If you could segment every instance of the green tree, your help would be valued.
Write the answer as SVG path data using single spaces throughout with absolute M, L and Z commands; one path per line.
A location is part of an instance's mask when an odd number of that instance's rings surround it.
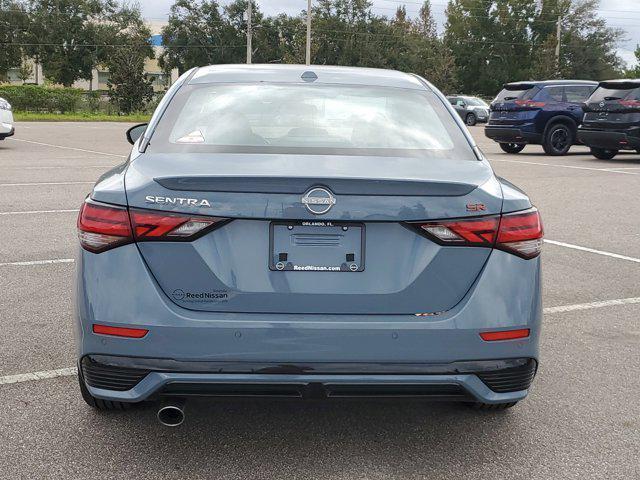
M 25 61 L 23 61 L 18 70 L 18 78 L 25 84 L 28 79 L 30 79 L 33 74 L 34 70 L 31 64 L 27 63 L 26 59 Z
M 604 80 L 619 76 L 623 69 L 623 63 L 616 51 L 616 47 L 624 35 L 623 31 L 617 28 L 608 27 L 605 20 L 598 16 L 599 0 L 578 0 L 572 2 L 567 14 L 563 17 L 560 56 L 560 73 L 563 78 L 584 78 L 596 80 Z
M 528 0 L 451 0 L 447 8 L 447 21 L 445 27 L 445 44 L 450 48 L 455 60 L 458 79 L 462 88 L 466 92 L 494 95 L 505 82 L 528 78 L 531 63 L 532 49 L 532 31 L 531 26 L 536 16 L 536 3 Z
M 150 81 L 145 77 L 144 64 L 144 57 L 137 54 L 136 49 L 124 48 L 116 48 L 110 55 L 110 59 L 108 64 L 110 69 L 110 77 L 108 82 L 109 94 L 109 101 L 116 106 L 121 113 L 126 114 L 137 111 L 143 110 L 146 105 L 153 97 L 153 88 Z
M 166 47 L 159 59 L 160 66 L 167 71 L 177 68 L 182 73 L 193 67 L 213 64 L 228 63 L 241 63 L 245 61 L 246 50 L 243 32 L 238 29 L 238 25 L 233 25 L 227 16 L 223 14 L 217 0 L 177 0 L 171 7 L 168 23 L 162 30 L 163 45 Z
M 99 44 L 100 38 L 99 33 L 103 24 L 107 22 L 117 9 L 117 0 L 29 0 L 30 24 L 26 37 L 30 45 L 26 47 L 27 54 L 35 58 L 42 64 L 45 76 L 51 81 L 69 87 L 78 79 L 92 79 L 92 70 L 98 61 Z
M 640 79 L 640 45 L 636 45 L 636 50 L 635 48 L 634 54 L 636 58 L 636 63 L 635 67 L 626 70 L 625 73 L 625 77 L 628 78 Z
M 22 3 L 17 1 L 10 0 L 0 1 L 0 80 L 5 79 L 9 69 L 15 68 L 20 66 L 22 61 L 22 47 L 20 44 L 24 40 L 25 32 L 29 23 L 27 13 Z
M 153 88 L 150 81 L 145 77 L 145 61 L 154 57 L 153 50 L 150 44 L 151 32 L 143 20 L 138 8 L 131 8 L 125 5 L 118 10 L 111 18 L 109 22 L 101 25 L 99 38 L 104 38 L 105 45 L 110 38 L 110 44 L 101 48 L 98 55 L 101 62 L 109 71 L 109 79 L 108 83 L 110 102 L 118 107 L 119 111 L 125 114 L 143 110 L 146 105 L 153 97 Z

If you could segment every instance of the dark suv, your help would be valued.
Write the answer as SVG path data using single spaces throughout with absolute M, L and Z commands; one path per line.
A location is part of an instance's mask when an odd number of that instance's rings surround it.
M 597 87 L 598 82 L 574 80 L 554 80 L 550 81 L 516 82 L 507 84 L 492 103 L 489 121 L 485 129 L 485 135 L 499 143 L 502 150 L 508 153 L 518 153 L 528 144 L 541 144 L 547 155 L 564 155 L 576 141 L 576 132 L 582 118 L 582 106 Z
M 584 112 L 583 123 L 578 131 L 578 138 L 581 142 L 590 147 L 592 154 L 599 159 L 611 159 L 621 150 L 637 150 L 640 154 L 640 79 L 624 79 L 601 82 L 597 89 L 587 101 L 583 108 Z

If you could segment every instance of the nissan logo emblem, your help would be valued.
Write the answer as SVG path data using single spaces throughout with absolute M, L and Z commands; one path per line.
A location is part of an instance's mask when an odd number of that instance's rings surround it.
M 332 193 L 327 189 L 320 187 L 315 187 L 311 189 L 302 197 L 301 202 L 304 204 L 308 211 L 316 215 L 326 214 L 336 203 L 336 199 Z
M 602 100 L 599 104 L 600 107 L 604 107 L 605 106 L 605 102 L 603 101 Z

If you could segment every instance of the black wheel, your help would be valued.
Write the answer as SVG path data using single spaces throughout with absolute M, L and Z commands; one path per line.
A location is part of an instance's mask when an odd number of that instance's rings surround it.
M 130 409 L 133 404 L 131 403 L 105 400 L 94 397 L 90 394 L 79 372 L 78 375 L 78 380 L 82 397 L 87 404 L 93 408 L 99 410 L 118 410 L 122 411 Z
M 574 131 L 570 126 L 563 124 L 555 124 L 548 128 L 548 129 L 542 144 L 544 150 L 547 155 L 557 156 L 564 155 L 568 152 L 574 141 Z
M 472 126 L 476 125 L 477 121 L 477 118 L 475 114 L 474 113 L 470 113 L 466 115 L 465 120 L 466 125 L 471 126 Z
M 518 402 L 501 403 L 495 404 L 490 404 L 478 402 L 474 403 L 469 403 L 468 406 L 475 410 L 491 411 L 504 410 L 508 409 L 516 405 Z
M 609 160 L 613 158 L 618 154 L 618 150 L 612 149 L 608 149 L 593 147 L 591 147 L 590 150 L 593 156 L 599 159 L 604 160 Z
M 500 147 L 504 152 L 512 154 L 515 154 L 520 152 L 524 149 L 526 145 L 525 144 L 509 143 L 499 143 Z

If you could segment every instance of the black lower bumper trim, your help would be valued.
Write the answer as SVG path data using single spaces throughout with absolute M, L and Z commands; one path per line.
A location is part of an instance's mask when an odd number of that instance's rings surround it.
M 577 136 L 580 142 L 590 147 L 618 150 L 631 149 L 640 149 L 640 136 L 634 136 L 622 131 L 604 130 L 606 129 L 598 130 L 579 129 Z
M 516 366 L 501 370 L 481 372 L 477 373 L 478 377 L 492 390 L 499 393 L 513 392 L 528 389 L 533 381 L 537 368 L 537 362 L 530 358 L 526 363 Z
M 485 128 L 485 136 L 499 143 L 537 144 L 541 142 L 542 138 L 541 134 L 525 132 L 518 128 L 498 127 L 487 125 Z
M 519 391 L 528 388 L 535 374 L 537 363 L 534 359 L 524 358 L 454 362 L 445 364 L 381 363 L 299 363 L 294 364 L 202 361 L 193 361 L 100 355 L 86 355 L 80 363 L 83 376 L 89 386 L 120 391 L 131 389 L 148 374 L 153 372 L 237 374 L 332 375 L 437 375 L 476 374 L 488 387 L 497 392 Z M 254 396 L 258 395 L 281 396 L 307 396 L 310 384 L 255 386 L 248 384 L 224 384 L 206 385 L 177 382 L 168 385 L 163 393 L 178 395 Z M 373 385 L 368 387 L 344 385 L 321 385 L 325 396 L 362 396 L 369 387 L 368 396 L 440 396 L 445 397 L 465 395 L 461 388 L 451 390 L 452 385 Z
M 174 382 L 165 386 L 160 395 L 185 397 L 194 396 L 233 397 L 267 397 L 317 399 L 336 398 L 427 398 L 431 400 L 460 401 L 474 401 L 471 395 L 458 384 L 400 384 L 396 385 L 392 384 L 335 384 L 309 383 L 300 384 L 256 383 L 239 384 L 235 383 L 201 383 Z

